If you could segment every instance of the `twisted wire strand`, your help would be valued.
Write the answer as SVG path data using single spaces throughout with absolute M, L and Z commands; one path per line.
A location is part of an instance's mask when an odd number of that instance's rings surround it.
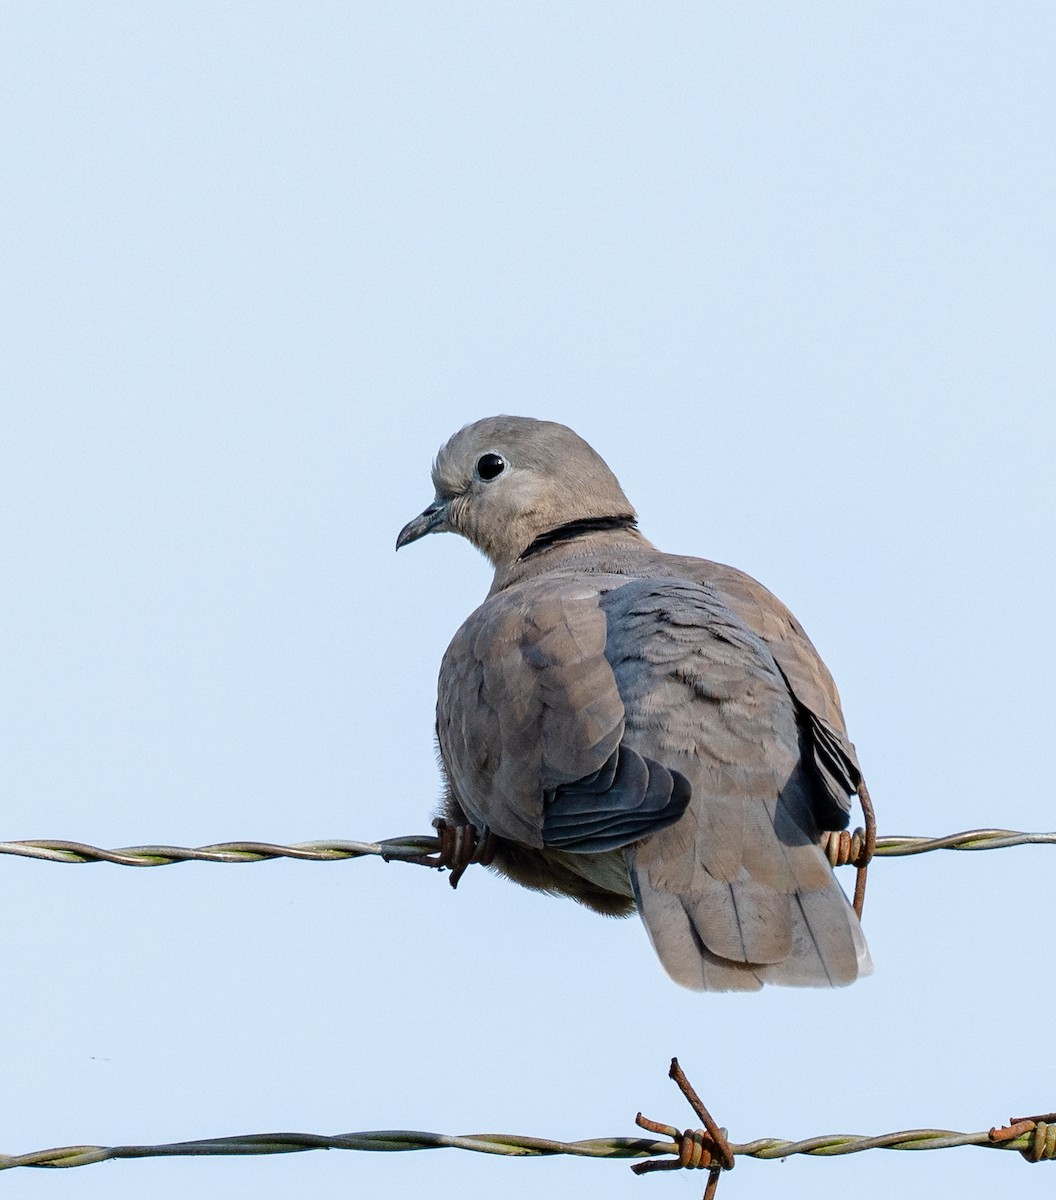
M 192 848 L 166 845 L 151 845 L 106 849 L 75 841 L 40 839 L 0 843 L 0 853 L 61 863 L 109 862 L 119 865 L 138 867 L 164 866 L 187 861 L 222 863 L 249 863 L 283 858 L 307 861 L 337 861 L 375 855 L 393 861 L 422 862 L 423 856 L 439 853 L 440 838 L 422 835 L 367 842 L 343 840 L 322 840 L 286 845 L 253 841 L 227 842 Z
M 891 835 L 878 840 L 875 855 L 886 857 L 908 856 L 943 849 L 962 851 L 973 851 L 997 849 L 1030 844 L 1056 845 L 1056 832 L 1022 832 L 1013 830 L 988 828 L 973 830 L 933 838 Z
M 675 1141 L 622 1137 L 605 1137 L 571 1142 L 509 1134 L 450 1135 L 417 1131 L 385 1130 L 341 1134 L 332 1136 L 289 1132 L 238 1136 L 153 1145 L 92 1146 L 86 1145 L 60 1147 L 18 1155 L 0 1155 L 0 1171 L 18 1167 L 71 1168 L 109 1160 L 159 1157 L 260 1155 L 294 1153 L 320 1149 L 396 1152 L 448 1148 L 502 1156 L 533 1157 L 561 1155 L 594 1158 L 643 1160 L 678 1154 L 681 1147 Z M 768 1160 L 795 1155 L 834 1157 L 876 1149 L 923 1151 L 969 1146 L 1032 1153 L 1037 1141 L 1033 1128 L 1003 1140 L 994 1140 L 993 1132 L 964 1133 L 940 1129 L 915 1129 L 873 1136 L 838 1134 L 798 1140 L 764 1138 L 741 1144 L 729 1142 L 732 1155 Z
M 412 862 L 433 867 L 444 864 L 427 860 L 441 851 L 440 839 L 430 836 L 408 836 L 373 842 L 341 840 L 320 840 L 287 845 L 253 841 L 228 842 L 192 848 L 163 845 L 151 845 L 106 849 L 74 841 L 46 839 L 0 842 L 0 855 L 9 855 L 61 863 L 107 862 L 132 867 L 155 867 L 190 861 L 225 863 L 249 863 L 283 858 L 305 861 L 335 861 L 375 856 L 391 861 Z M 980 851 L 1027 845 L 1056 845 L 1056 832 L 1026 832 L 996 828 L 971 830 L 939 837 L 888 836 L 877 839 L 873 857 L 903 857 L 939 850 Z M 837 835 L 849 839 L 848 846 L 855 852 L 860 845 L 859 830 L 852 835 Z M 837 858 L 836 865 L 854 865 L 855 857 L 844 855 Z

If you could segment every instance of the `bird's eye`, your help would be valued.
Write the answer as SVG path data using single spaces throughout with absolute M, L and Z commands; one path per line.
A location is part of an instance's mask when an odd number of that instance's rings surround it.
M 477 474 L 483 481 L 490 481 L 496 478 L 504 472 L 507 465 L 505 460 L 498 454 L 488 452 L 479 458 L 476 465 Z

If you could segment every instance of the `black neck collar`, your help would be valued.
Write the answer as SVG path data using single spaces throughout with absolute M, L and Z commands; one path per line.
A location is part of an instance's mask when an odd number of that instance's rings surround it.
M 612 516 L 583 518 L 567 522 L 545 532 L 536 537 L 520 555 L 518 561 L 522 561 L 557 544 L 573 540 L 592 533 L 612 531 L 621 529 L 632 530 L 637 528 L 637 520 L 631 513 Z

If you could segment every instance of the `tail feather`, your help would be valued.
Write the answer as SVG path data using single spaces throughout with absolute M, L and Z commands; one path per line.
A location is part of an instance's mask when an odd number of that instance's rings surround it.
M 822 891 L 798 894 L 794 899 L 792 936 L 793 952 L 782 962 L 761 967 L 760 974 L 765 982 L 793 986 L 845 986 L 872 972 L 872 964 L 857 917 L 838 884 L 834 879 L 831 887 Z
M 764 983 L 791 986 L 844 986 L 871 972 L 872 965 L 858 919 L 830 869 L 826 887 L 786 895 L 744 876 L 730 884 L 713 879 L 700 867 L 691 892 L 681 893 L 653 886 L 648 865 L 640 861 L 638 852 L 647 842 L 625 850 L 637 907 L 656 951 L 669 975 L 684 987 L 711 991 L 756 990 Z
M 715 955 L 703 944 L 681 899 L 673 894 L 641 886 L 641 878 L 632 867 L 630 873 L 638 908 L 656 952 L 669 976 L 678 984 L 696 991 L 753 991 L 761 989 L 762 981 L 752 968 L 742 963 L 729 962 Z
M 742 869 L 737 879 L 729 883 L 713 878 L 704 871 L 697 871 L 693 889 L 680 898 L 703 945 L 720 958 L 734 962 L 760 964 L 782 962 L 792 950 L 792 914 L 793 898 L 753 879 Z

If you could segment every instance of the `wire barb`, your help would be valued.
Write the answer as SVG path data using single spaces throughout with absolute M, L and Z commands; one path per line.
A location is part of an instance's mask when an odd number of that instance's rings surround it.
M 438 851 L 434 854 L 423 854 L 416 858 L 407 860 L 438 869 L 450 869 L 450 886 L 455 889 L 468 866 L 474 863 L 489 865 L 493 861 L 496 848 L 495 836 L 485 826 L 478 830 L 473 824 L 454 824 L 441 817 L 433 819 L 432 825 L 437 832 Z
M 676 1144 L 677 1158 L 633 1164 L 631 1168 L 637 1175 L 663 1170 L 690 1169 L 709 1169 L 709 1176 L 703 1196 L 705 1200 L 713 1200 L 722 1172 L 735 1167 L 735 1157 L 729 1143 L 726 1130 L 718 1126 L 687 1078 L 676 1058 L 671 1059 L 669 1074 L 704 1125 L 704 1129 L 688 1129 L 680 1133 L 675 1127 L 654 1122 L 638 1113 L 635 1122 L 642 1128 L 669 1136 Z
M 995 1144 L 1001 1144 L 1030 1135 L 1027 1145 L 1018 1149 L 1026 1161 L 1033 1163 L 1056 1160 L 1056 1113 L 1049 1113 L 1040 1116 L 1011 1118 L 1009 1125 L 1001 1128 L 991 1128 L 989 1135 L 990 1141 Z
M 856 865 L 864 845 L 865 830 L 857 827 L 853 832 L 848 830 L 836 831 L 826 831 L 822 834 L 821 847 L 833 868 L 850 865 Z
M 865 821 L 865 828 L 857 828 L 853 832 L 832 830 L 822 832 L 821 847 L 833 868 L 846 865 L 854 865 L 857 871 L 853 903 L 853 907 L 858 917 L 862 917 L 866 890 L 868 866 L 877 851 L 877 841 L 875 813 L 865 781 L 859 780 L 858 796 Z
M 853 906 L 857 916 L 861 919 L 865 898 L 868 866 L 875 853 L 877 840 L 875 814 L 870 795 L 864 779 L 859 779 L 858 798 L 863 811 L 865 822 L 865 840 L 856 858 L 856 879 Z

